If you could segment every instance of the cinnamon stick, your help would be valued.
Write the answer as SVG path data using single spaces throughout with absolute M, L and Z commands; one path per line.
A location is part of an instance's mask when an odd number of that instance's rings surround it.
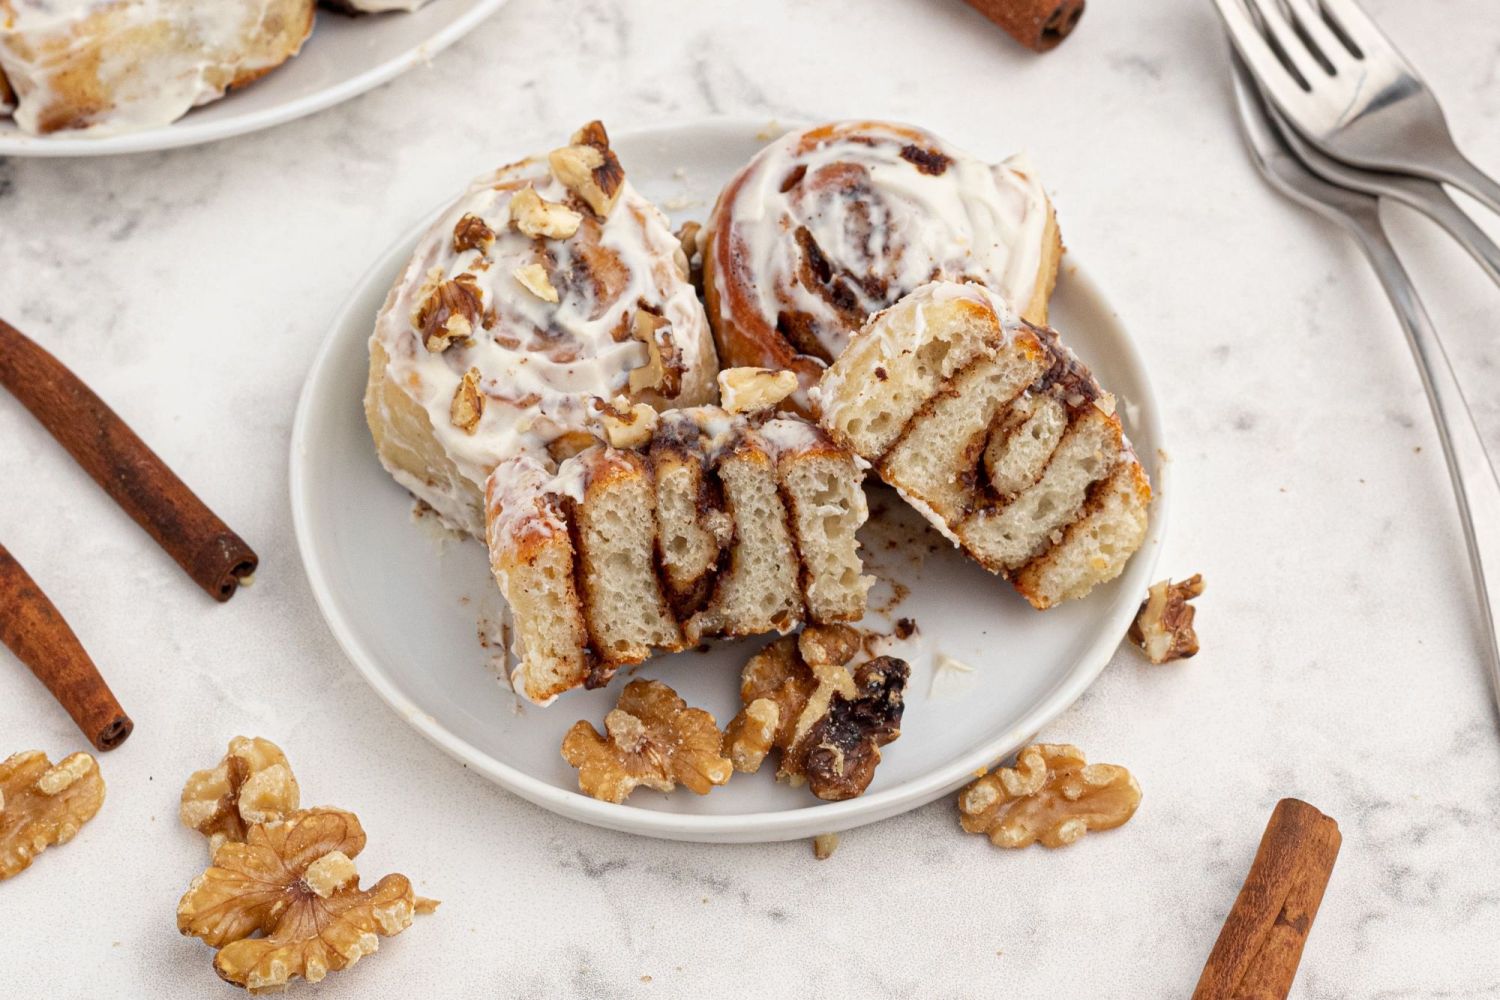
M 1192 998 L 1196 1000 L 1284 1000 L 1291 988 L 1309 932 L 1325 890 L 1340 847 L 1341 836 L 1336 822 L 1305 802 L 1290 798 L 1279 801 L 1264 833 L 1251 869 L 1211 952 Z
M 1003 29 L 1024 46 L 1036 52 L 1045 52 L 1060 44 L 1076 26 L 1085 9 L 1085 0 L 968 0 L 969 4 Z
M 107 752 L 121 745 L 133 731 L 133 722 L 122 708 L 67 622 L 22 566 L 0 544 L 0 639 L 44 684 L 98 750 Z
M 5 321 L 0 319 L 0 381 L 99 484 L 180 565 L 197 584 L 218 601 L 227 601 L 254 571 L 259 558 L 242 539 L 225 525 L 99 397 L 52 355 Z

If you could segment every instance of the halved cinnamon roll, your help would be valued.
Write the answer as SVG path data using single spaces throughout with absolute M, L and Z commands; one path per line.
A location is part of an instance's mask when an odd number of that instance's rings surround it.
M 101 134 L 164 125 L 197 106 L 219 98 L 229 89 L 248 84 L 295 55 L 312 30 L 317 0 L 152 0 L 0 0 L 0 70 L 15 95 L 14 121 L 24 130 L 41 135 L 70 128 Z
M 488 482 L 488 538 L 492 569 L 511 609 L 515 626 L 513 686 L 520 695 L 541 704 L 574 687 L 605 685 L 621 665 L 641 662 L 654 652 L 686 649 L 708 636 L 789 632 L 801 624 L 855 621 L 863 616 L 870 578 L 863 576 L 856 534 L 867 517 L 860 464 L 805 417 L 773 412 L 780 394 L 755 401 L 753 412 L 735 413 L 713 405 L 656 413 L 643 406 L 599 404 L 603 434 L 615 444 L 596 443 L 558 464 L 528 454 L 500 464 Z
M 594 121 L 551 155 L 521 161 L 479 178 L 422 239 L 379 314 L 370 344 L 370 372 L 365 401 L 366 416 L 382 461 L 397 480 L 456 527 L 483 538 L 484 483 L 499 462 L 525 454 L 547 462 L 589 443 L 594 401 L 619 397 L 657 407 L 699 405 L 715 400 L 717 363 L 706 318 L 688 277 L 687 261 L 664 216 L 628 184 L 601 125 Z
M 724 364 L 795 370 L 804 389 L 812 386 L 870 314 L 885 308 L 920 285 L 936 279 L 975 280 L 990 286 L 1028 320 L 1044 324 L 1062 247 L 1052 208 L 1031 168 L 1018 157 L 993 167 L 949 146 L 933 134 L 908 126 L 868 120 L 827 124 L 787 134 L 761 151 L 724 189 L 709 219 L 704 250 L 704 284 L 710 319 Z M 792 399 L 798 409 L 808 412 L 805 394 Z
M 1113 399 L 1053 331 L 1020 318 L 1002 298 L 977 284 L 941 282 L 925 285 L 870 320 L 823 376 L 816 393 L 824 429 L 863 458 L 937 529 L 986 568 L 1009 579 L 1034 607 L 1044 609 L 1115 578 L 1144 540 L 1151 492 L 1147 477 L 1122 430 Z

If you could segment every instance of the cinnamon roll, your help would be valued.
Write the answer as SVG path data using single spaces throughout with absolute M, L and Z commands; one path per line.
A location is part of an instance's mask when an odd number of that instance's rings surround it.
M 1044 324 L 1062 248 L 1053 210 L 1032 169 L 1019 157 L 991 167 L 949 146 L 934 135 L 912 127 L 870 120 L 827 124 L 787 134 L 761 151 L 727 184 L 710 216 L 704 250 L 704 289 L 720 355 L 726 365 L 750 365 L 796 371 L 804 389 L 813 385 L 871 313 L 884 309 L 921 284 L 937 279 L 974 280 L 990 286 L 1028 320 Z M 806 413 L 807 399 L 800 393 L 793 402 Z
M 999 296 L 978 284 L 939 282 L 923 286 L 869 321 L 822 377 L 816 392 L 822 424 L 832 437 L 862 457 L 940 532 L 990 571 L 1004 576 L 1038 610 L 1084 595 L 1096 585 L 1116 578 L 1145 538 L 1151 489 L 1147 477 L 1124 434 L 1112 398 L 1052 330 L 1026 322 Z
M 526 159 L 479 178 L 424 236 L 379 313 L 371 340 L 365 413 L 381 459 L 394 478 L 453 525 L 483 538 L 484 483 L 499 462 L 525 454 L 549 462 L 588 440 L 601 401 L 620 397 L 657 407 L 691 406 L 714 401 L 717 362 L 706 318 L 688 277 L 687 261 L 662 212 L 631 188 L 599 122 L 591 123 L 547 157 Z
M 165 125 L 197 106 L 221 97 L 227 90 L 252 82 L 297 53 L 313 28 L 316 0 L 218 0 L 209 4 L 193 0 L 0 0 L 0 70 L 15 94 L 15 123 L 24 130 L 38 135 L 71 128 L 101 134 Z
M 520 695 L 543 705 L 571 688 L 603 686 L 622 665 L 641 662 L 654 652 L 684 650 L 709 635 L 785 634 L 801 624 L 853 621 L 863 617 L 870 578 L 863 576 L 856 535 L 867 516 L 860 465 L 811 421 L 772 409 L 794 387 L 790 379 L 775 393 L 754 393 L 744 413 L 708 406 L 656 412 L 643 405 L 613 404 L 602 407 L 602 435 L 613 444 L 598 443 L 558 463 L 527 454 L 501 463 L 487 483 L 488 540 L 492 567 L 515 623 L 513 686 Z

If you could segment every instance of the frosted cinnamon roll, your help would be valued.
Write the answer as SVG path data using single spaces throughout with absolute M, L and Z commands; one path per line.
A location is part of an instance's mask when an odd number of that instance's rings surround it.
M 381 460 L 397 481 L 455 526 L 482 538 L 484 481 L 501 461 L 523 455 L 554 461 L 587 442 L 599 418 L 598 401 L 618 398 L 662 408 L 708 403 L 715 399 L 716 358 L 704 311 L 688 278 L 687 261 L 664 216 L 628 183 L 601 124 L 593 122 L 548 156 L 526 159 L 478 178 L 423 237 L 380 311 L 371 340 L 365 411 Z
M 193 0 L 0 0 L 0 69 L 15 95 L 15 123 L 28 133 L 43 134 L 66 129 L 105 134 L 165 125 L 194 107 L 221 97 L 228 89 L 250 83 L 297 53 L 312 29 L 316 0 L 220 0 L 210 3 Z
M 727 184 L 710 216 L 703 255 L 705 295 L 720 354 L 726 365 L 751 365 L 796 371 L 804 389 L 813 385 L 867 318 L 925 282 L 942 278 L 980 281 L 992 288 L 1029 320 L 1044 324 L 1062 247 L 1051 204 L 1032 170 L 1019 157 L 994 166 L 980 162 L 916 127 L 856 120 L 823 125 L 785 135 L 761 151 Z M 808 399 L 801 393 L 793 400 L 805 412 Z

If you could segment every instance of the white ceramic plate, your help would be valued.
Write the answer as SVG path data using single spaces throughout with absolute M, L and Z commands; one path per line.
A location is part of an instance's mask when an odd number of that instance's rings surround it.
M 949 792 L 1022 744 L 1077 698 L 1110 659 L 1150 581 L 1168 512 L 1160 412 L 1140 357 L 1097 289 L 1069 254 L 1053 303 L 1054 324 L 1121 401 L 1128 430 L 1157 487 L 1149 539 L 1119 580 L 1081 600 L 1038 614 L 1005 585 L 962 557 L 881 486 L 871 486 L 872 523 L 863 534 L 867 569 L 884 578 L 873 594 L 869 624 L 888 632 L 895 617 L 912 617 L 920 630 L 899 650 L 913 665 L 900 739 L 889 746 L 865 796 L 826 804 L 806 791 L 775 783 L 770 765 L 701 797 L 681 789 L 671 796 L 639 789 L 621 806 L 584 797 L 558 751 L 565 730 L 580 717 L 598 724 L 617 698 L 622 679 L 604 690 L 569 692 L 547 708 L 520 704 L 496 673 L 503 653 L 496 643 L 502 605 L 479 542 L 450 538 L 429 519 L 414 519 L 412 498 L 388 477 L 377 461 L 361 409 L 368 337 L 377 311 L 429 218 L 376 261 L 334 322 L 306 383 L 293 429 L 290 482 L 296 532 L 312 589 L 330 626 L 360 673 L 406 721 L 444 750 L 513 792 L 560 814 L 609 828 L 674 839 L 733 843 L 789 839 L 846 829 L 906 811 Z M 614 145 L 633 183 L 679 221 L 703 217 L 720 185 L 766 141 L 765 124 L 717 121 L 619 136 Z M 636 673 L 668 682 L 692 705 L 707 708 L 722 724 L 737 711 L 739 667 L 764 638 L 649 661 Z M 973 673 L 932 672 L 939 651 L 973 668 Z M 891 580 L 910 593 L 895 605 Z M 497 164 L 526 151 L 499 149 Z
M 61 133 L 38 137 L 23 132 L 8 118 L 0 118 L 0 156 L 89 156 L 159 150 L 213 141 L 270 127 L 319 111 L 369 90 L 439 53 L 504 4 L 505 0 L 435 0 L 414 14 L 401 12 L 351 17 L 320 8 L 315 29 L 298 55 L 253 84 L 191 112 L 170 125 L 95 139 Z

